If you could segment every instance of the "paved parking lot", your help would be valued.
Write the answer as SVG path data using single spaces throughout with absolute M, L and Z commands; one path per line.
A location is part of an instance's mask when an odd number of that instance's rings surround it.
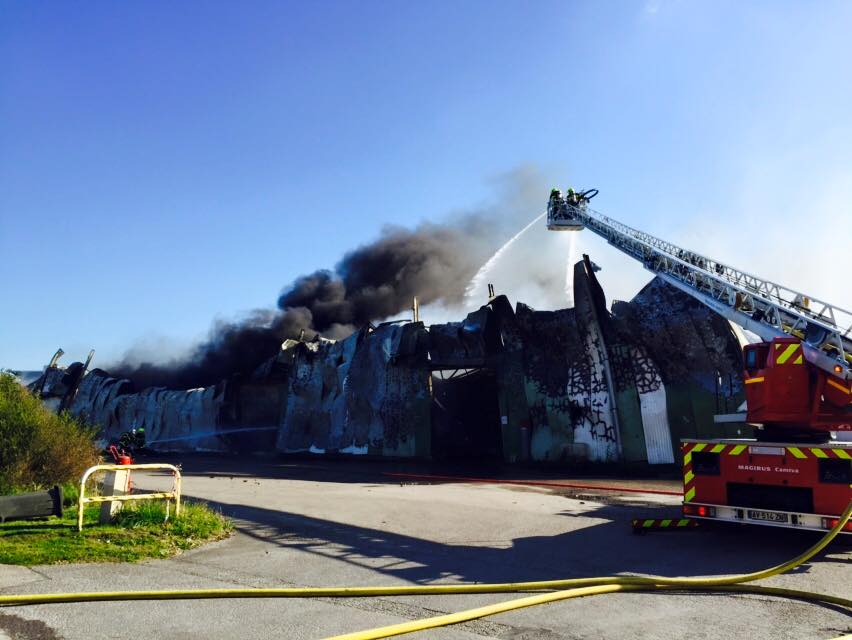
M 0 589 L 4 593 L 51 592 L 155 588 L 380 585 L 521 581 L 629 573 L 670 575 L 713 575 L 754 571 L 794 557 L 817 539 L 807 533 L 737 527 L 633 536 L 629 526 L 631 517 L 677 515 L 678 497 L 519 485 L 415 482 L 386 474 L 397 466 L 354 462 L 291 462 L 192 457 L 184 459 L 184 494 L 211 501 L 238 523 L 235 536 L 170 559 L 128 565 L 79 565 L 20 568 L 0 565 Z M 459 610 L 520 596 L 494 595 L 419 596 L 360 599 L 225 600 L 70 604 L 8 608 L 0 610 L 0 637 L 84 639 L 101 638 L 263 638 L 312 639 Z M 791 638 L 833 638 L 852 631 L 852 621 L 847 610 L 761 596 L 725 595 L 619 594 L 544 605 L 410 637 L 439 638 L 572 639 L 749 637 L 753 640 Z M 793 573 L 771 579 L 766 584 L 851 596 L 852 546 L 839 543 Z M 624 486 L 677 489 L 677 481 L 633 481 Z M 538 476 L 534 479 L 592 485 L 596 480 Z M 144 477 L 136 482 L 151 489 L 165 482 L 166 478 Z

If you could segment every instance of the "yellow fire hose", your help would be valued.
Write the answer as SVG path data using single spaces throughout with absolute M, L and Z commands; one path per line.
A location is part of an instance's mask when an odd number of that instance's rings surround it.
M 133 600 L 286 597 L 297 598 L 322 597 L 363 597 L 516 592 L 559 590 L 445 615 L 338 636 L 327 640 L 368 640 L 390 637 L 458 623 L 513 610 L 550 602 L 607 593 L 634 591 L 730 591 L 761 594 L 823 602 L 852 608 L 852 599 L 782 588 L 742 584 L 782 574 L 806 562 L 830 544 L 852 517 L 851 501 L 834 527 L 820 540 L 802 554 L 784 563 L 753 573 L 709 578 L 617 576 L 512 583 L 389 587 L 360 587 L 200 589 L 192 590 L 93 592 L 11 595 L 0 596 L 0 606 L 11 606 L 56 603 Z
M 444 615 L 357 632 L 329 637 L 324 640 L 373 640 L 411 633 L 459 623 L 527 607 L 568 599 L 619 592 L 682 591 L 707 591 L 740 592 L 809 600 L 829 603 L 852 608 L 852 600 L 839 597 L 792 589 L 765 587 L 754 585 L 682 586 L 674 586 L 654 584 L 609 584 L 598 586 L 577 588 L 541 594 Z
M 741 584 L 781 574 L 803 564 L 826 547 L 843 529 L 852 515 L 852 502 L 850 502 L 836 525 L 819 541 L 803 553 L 791 560 L 776 566 L 748 574 L 710 578 L 693 578 L 639 577 L 629 576 L 550 581 L 550 586 L 542 587 L 545 583 L 519 583 L 531 586 L 528 590 L 554 587 L 558 581 L 561 587 L 570 586 L 574 588 L 536 595 L 454 613 L 327 638 L 326 640 L 375 640 L 450 625 L 531 606 L 569 599 L 616 592 L 639 591 L 728 591 L 754 593 L 825 602 L 852 608 L 852 599 L 843 598 L 811 592 Z

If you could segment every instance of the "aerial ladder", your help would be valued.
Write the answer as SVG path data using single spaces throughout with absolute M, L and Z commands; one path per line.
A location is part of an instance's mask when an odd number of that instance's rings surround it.
M 717 422 L 740 420 L 755 427 L 755 439 L 686 439 L 681 441 L 684 481 L 683 509 L 685 517 L 818 530 L 831 528 L 852 497 L 852 442 L 842 438 L 852 433 L 852 312 L 681 247 L 622 223 L 588 207 L 598 189 L 563 194 L 554 188 L 548 201 L 547 228 L 559 231 L 589 229 L 617 249 L 634 258 L 663 281 L 698 300 L 718 314 L 757 337 L 759 341 L 742 347 L 746 411 L 738 416 L 717 416 Z M 845 531 L 852 533 L 852 522 Z

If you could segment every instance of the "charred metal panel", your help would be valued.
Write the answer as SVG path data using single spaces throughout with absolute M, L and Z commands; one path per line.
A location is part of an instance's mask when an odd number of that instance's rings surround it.
M 233 431 L 225 436 L 229 449 L 238 452 L 266 452 L 274 450 L 277 438 L 277 433 L 283 409 L 283 404 L 286 399 L 286 386 L 280 382 L 251 382 L 239 385 L 233 401 L 235 414 L 232 418 Z M 219 424 L 223 425 L 226 419 L 220 412 Z
M 608 353 L 601 322 L 607 323 L 608 315 L 604 308 L 603 294 L 593 274 L 590 262 L 587 257 L 584 261 L 578 262 L 574 268 L 574 291 L 576 319 L 583 343 L 586 356 L 585 376 L 573 387 L 569 387 L 569 396 L 581 409 L 581 419 L 575 426 L 575 442 L 588 444 L 589 449 L 588 460 L 593 461 L 616 461 L 620 459 L 620 443 L 616 411 L 613 405 L 615 398 Z
M 425 451 L 428 456 L 429 420 L 429 397 L 427 356 L 424 326 L 420 323 L 384 324 L 364 336 L 356 351 L 347 384 L 350 414 L 355 426 L 356 442 L 358 446 L 367 445 L 372 454 L 397 456 L 413 456 Z M 400 347 L 411 344 L 420 345 L 414 349 Z
M 357 333 L 327 348 L 331 366 L 327 371 L 324 381 L 326 388 L 326 407 L 330 417 L 330 425 L 328 449 L 355 454 L 366 451 L 365 445 L 356 443 L 354 424 L 351 419 L 348 404 L 348 384 L 350 368 L 357 348 L 361 340 L 361 334 Z
M 429 329 L 430 354 L 432 359 L 438 362 L 457 361 L 469 356 L 469 355 L 461 338 L 462 322 L 450 322 L 450 323 L 431 325 Z M 482 358 L 482 353 L 478 355 Z
M 423 326 L 418 323 L 401 324 L 387 323 L 374 329 L 366 328 L 340 342 L 303 343 L 295 348 L 286 405 L 278 438 L 278 449 L 287 452 L 298 451 L 356 453 L 401 456 L 428 455 L 428 371 Z
M 531 428 L 530 441 L 530 455 L 533 460 L 557 460 L 585 455 L 585 451 L 577 451 L 574 446 L 574 426 L 581 419 L 582 407 L 571 395 L 571 390 L 587 382 L 587 361 L 582 346 L 582 340 L 575 321 L 573 310 L 551 311 L 535 311 L 519 302 L 516 312 L 516 318 L 523 350 L 525 392 L 529 408 Z
M 648 354 L 664 383 L 671 443 L 676 446 L 682 437 L 715 437 L 749 435 L 750 430 L 742 425 L 714 425 L 713 414 L 733 412 L 742 401 L 741 354 L 738 343 L 729 323 L 689 296 L 655 278 L 629 303 L 620 302 L 613 306 L 613 322 L 619 334 Z
M 618 419 L 621 449 L 621 460 L 630 463 L 647 463 L 647 451 L 642 422 L 640 399 L 634 386 L 616 391 L 615 397 Z
M 630 337 L 618 329 L 618 322 L 612 323 L 611 334 L 610 361 L 618 397 L 619 424 L 625 461 L 646 461 L 650 464 L 672 464 L 674 460 L 667 414 L 665 410 L 665 388 L 656 365 L 642 346 L 627 343 Z
M 180 451 L 187 450 L 228 451 L 228 444 L 215 436 L 222 388 L 209 387 L 183 391 L 175 391 L 158 388 L 147 389 L 139 393 L 122 395 L 113 400 L 110 407 L 110 424 L 104 426 L 111 440 L 116 438 L 124 431 L 141 427 L 145 429 L 148 442 L 160 450 Z
M 107 373 L 99 369 L 94 369 L 82 380 L 75 398 L 69 409 L 70 412 L 90 424 L 106 426 L 112 423 L 111 410 L 114 401 L 117 397 L 132 392 L 132 386 L 129 381 L 110 377 Z
M 380 411 L 380 416 L 384 431 L 381 445 L 381 455 L 398 456 L 409 456 L 428 455 L 430 451 L 430 425 L 428 381 L 429 372 L 426 367 L 397 366 L 389 367 L 386 373 L 386 379 Z M 370 445 L 378 448 L 376 443 Z
M 613 313 L 622 330 L 630 335 L 632 342 L 643 346 L 660 369 L 665 383 L 679 383 L 690 377 L 700 377 L 704 371 L 713 371 L 725 376 L 733 375 L 738 379 L 734 390 L 741 392 L 741 356 L 735 336 L 728 322 L 689 296 L 655 278 L 629 303 L 619 303 L 613 306 Z M 714 391 L 714 385 L 708 385 L 708 391 Z
M 502 352 L 494 361 L 494 370 L 497 382 L 502 440 L 503 459 L 509 463 L 529 460 L 532 429 L 525 385 L 524 344 L 521 331 L 516 320 L 514 311 L 506 296 L 501 295 L 492 299 L 488 304 L 492 311 L 494 324 L 498 334 Z
M 429 351 L 433 369 L 484 365 L 491 358 L 502 352 L 503 346 L 498 323 L 490 306 L 485 306 L 469 314 L 464 321 L 429 326 Z
M 323 403 L 331 404 L 335 390 L 331 382 L 335 379 L 333 361 L 328 352 L 328 343 L 312 342 L 314 343 L 299 343 L 295 348 L 294 360 L 290 372 L 286 409 L 283 423 L 278 440 L 278 449 L 287 452 L 311 451 L 324 454 L 328 445 L 330 430 L 330 417 L 327 411 L 321 411 Z
M 37 380 L 29 385 L 29 389 L 42 399 L 47 406 L 53 411 L 58 412 L 68 408 L 76 394 L 83 375 L 85 371 L 85 364 L 76 361 L 67 367 L 58 366 L 56 362 L 63 353 L 59 350 L 51 363 Z
M 109 377 L 105 372 L 96 369 L 83 378 L 76 396 L 69 409 L 71 413 L 101 428 L 103 437 L 109 440 L 115 440 L 124 432 L 134 428 L 144 428 L 148 442 L 161 450 L 203 450 L 226 451 L 232 447 L 227 441 L 216 435 L 220 410 L 223 403 L 225 384 L 201 389 L 185 390 L 168 390 L 154 387 L 134 394 L 128 381 Z

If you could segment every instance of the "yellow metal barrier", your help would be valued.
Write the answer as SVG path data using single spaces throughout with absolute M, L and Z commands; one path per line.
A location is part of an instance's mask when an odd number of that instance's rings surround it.
M 153 499 L 166 499 L 166 512 L 165 517 L 168 521 L 170 500 L 175 500 L 175 517 L 180 514 L 181 473 L 177 466 L 165 463 L 147 463 L 124 465 L 108 464 L 96 465 L 86 470 L 81 479 L 78 504 L 78 531 L 82 531 L 84 508 L 87 503 L 96 503 Z M 174 478 L 173 490 L 169 492 L 157 492 L 142 494 L 134 494 L 110 496 L 99 496 L 85 497 L 85 489 L 86 483 L 90 476 L 98 471 L 147 470 L 154 470 L 156 469 L 167 469 L 172 471 Z

